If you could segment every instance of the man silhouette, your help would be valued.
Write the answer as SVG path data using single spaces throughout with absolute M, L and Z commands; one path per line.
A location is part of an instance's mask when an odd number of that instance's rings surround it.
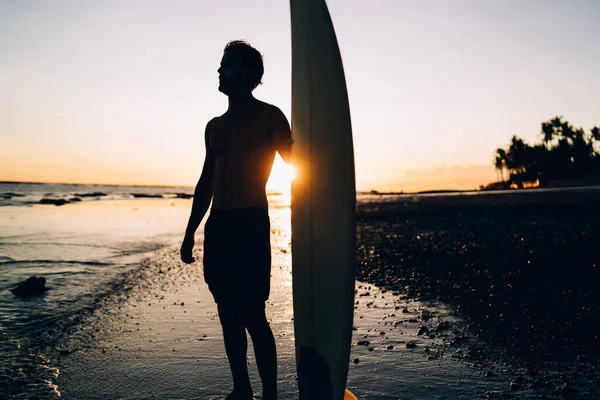
M 213 200 L 210 214 L 205 226 L 203 262 L 205 280 L 216 302 L 224 337 L 224 343 L 233 378 L 233 391 L 225 398 L 229 400 L 253 399 L 247 366 L 247 330 L 253 342 L 258 370 L 262 381 L 264 400 L 277 399 L 277 367 L 275 341 L 265 314 L 265 303 L 269 296 L 271 263 L 270 224 L 265 188 L 277 151 L 285 162 L 289 162 L 292 141 L 289 123 L 279 108 L 255 99 L 251 92 L 261 83 L 264 70 L 261 53 L 244 41 L 231 41 L 226 45 L 219 69 L 219 91 L 228 96 L 228 109 L 224 114 L 209 121 L 205 131 L 206 155 L 202 173 L 195 189 L 191 213 L 181 248 L 181 259 L 186 263 L 193 263 L 194 234 Z

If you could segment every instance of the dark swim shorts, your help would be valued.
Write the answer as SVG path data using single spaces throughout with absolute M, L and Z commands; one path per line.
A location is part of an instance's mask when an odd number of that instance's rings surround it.
M 243 209 L 212 210 L 205 225 L 205 233 L 203 258 L 204 278 L 217 304 L 230 303 L 263 303 L 268 299 L 270 290 L 271 259 L 270 236 L 270 222 L 267 208 L 241 208 Z

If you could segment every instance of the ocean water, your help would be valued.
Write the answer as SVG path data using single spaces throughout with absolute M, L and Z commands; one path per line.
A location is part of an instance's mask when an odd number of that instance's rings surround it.
M 123 186 L 101 185 L 60 184 L 44 183 L 32 183 L 0 182 L 0 206 L 38 205 L 42 201 L 63 201 L 72 203 L 108 200 L 118 200 L 142 198 L 188 198 L 193 194 L 193 188 L 148 186 Z
M 157 250 L 175 243 L 185 226 L 185 210 L 173 214 L 169 208 L 150 201 L 174 203 L 191 193 L 191 189 L 131 187 L 45 184 L 0 183 L 0 327 L 0 398 L 26 398 L 45 395 L 55 390 L 53 382 L 59 371 L 48 362 L 48 354 L 61 353 L 60 344 L 68 335 L 70 329 L 76 327 L 81 317 L 92 310 L 102 298 L 126 289 L 120 285 L 122 278 L 129 270 L 137 268 L 142 260 Z M 45 295 L 22 300 L 8 290 L 30 276 L 45 276 L 49 286 Z M 64 200 L 70 203 L 59 207 L 52 204 L 40 204 L 46 200 Z

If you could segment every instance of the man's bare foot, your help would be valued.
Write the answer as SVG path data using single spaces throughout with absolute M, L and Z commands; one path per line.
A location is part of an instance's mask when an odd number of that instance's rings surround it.
M 254 399 L 252 391 L 238 391 L 234 390 L 223 400 L 252 400 Z

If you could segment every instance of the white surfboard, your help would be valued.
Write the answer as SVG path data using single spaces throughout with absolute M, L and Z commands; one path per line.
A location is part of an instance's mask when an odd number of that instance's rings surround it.
M 292 133 L 294 141 L 291 153 L 298 174 L 292 185 L 292 262 L 296 359 L 301 400 L 340 400 L 344 398 L 349 362 L 352 332 L 356 261 L 355 184 L 353 145 L 348 99 L 342 63 L 335 33 L 327 7 L 324 0 L 291 0 L 292 44 Z

